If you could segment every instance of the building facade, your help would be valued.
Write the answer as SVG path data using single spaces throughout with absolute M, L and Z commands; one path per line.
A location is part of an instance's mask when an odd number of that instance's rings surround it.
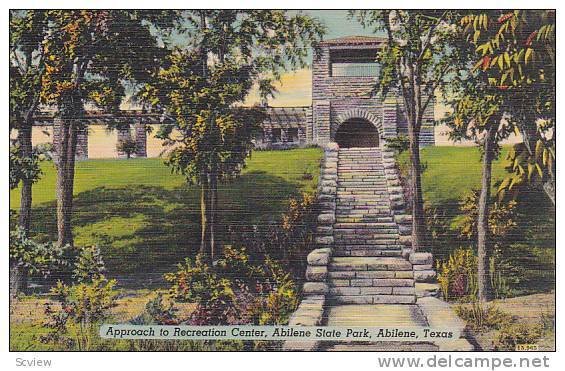
M 342 147 L 371 147 L 380 146 L 388 139 L 407 134 L 407 122 L 400 95 L 391 92 L 383 99 L 372 94 L 377 84 L 380 66 L 375 60 L 378 50 L 387 42 L 384 37 L 350 36 L 322 42 L 314 52 L 312 66 L 312 102 L 311 106 L 289 107 L 265 107 L 267 118 L 262 124 L 262 129 L 254 140 L 257 149 L 280 149 L 315 145 L 322 146 L 331 141 L 335 141 Z M 86 126 L 99 124 L 117 127 L 117 141 L 133 140 L 137 143 L 133 157 L 147 157 L 147 125 L 157 125 L 162 121 L 159 113 L 131 110 L 122 112 L 118 115 L 94 111 L 86 111 L 84 119 Z M 420 146 L 435 144 L 434 131 L 434 102 L 431 102 L 426 110 L 420 136 Z M 77 139 L 77 159 L 88 159 L 88 131 L 86 127 Z M 56 144 L 59 132 L 57 121 L 53 115 L 39 115 L 36 119 L 36 125 L 53 125 L 53 139 Z M 126 157 L 125 153 L 118 151 L 118 157 Z
M 386 38 L 359 36 L 353 36 L 323 41 L 315 52 L 312 65 L 312 105 L 308 107 L 266 108 L 269 117 L 263 125 L 263 132 L 255 143 L 261 148 L 293 147 L 307 145 L 323 145 L 333 140 L 341 146 L 349 147 L 356 146 L 363 147 L 380 146 L 385 139 L 407 134 L 407 123 L 400 96 L 391 92 L 384 100 L 372 94 L 378 82 L 379 64 L 374 61 L 378 51 L 386 42 Z M 424 122 L 421 129 L 420 142 L 422 146 L 434 144 L 434 114 L 432 101 L 424 115 Z

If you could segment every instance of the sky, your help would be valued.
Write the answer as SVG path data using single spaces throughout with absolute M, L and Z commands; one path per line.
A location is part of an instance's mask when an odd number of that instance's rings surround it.
M 311 69 L 310 67 L 286 73 L 282 76 L 281 83 L 277 85 L 278 92 L 275 97 L 269 100 L 269 105 L 277 107 L 302 106 L 307 106 L 311 105 Z M 326 26 L 327 32 L 323 39 L 331 39 L 344 36 L 363 35 L 373 35 L 372 30 L 363 28 L 356 20 L 348 19 L 348 10 L 306 10 L 302 12 L 318 19 Z M 245 104 L 250 105 L 260 102 L 257 92 L 253 91 L 248 97 Z

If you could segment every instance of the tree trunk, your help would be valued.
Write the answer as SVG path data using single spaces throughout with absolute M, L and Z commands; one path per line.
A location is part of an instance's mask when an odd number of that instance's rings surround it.
M 210 222 L 209 218 L 210 200 L 209 183 L 209 179 L 207 174 L 203 174 L 201 177 L 201 191 L 200 198 L 201 220 L 201 233 L 200 252 L 208 261 L 210 258 Z
M 32 192 L 33 181 L 24 177 L 22 180 L 21 197 L 18 221 L 18 225 L 24 232 L 27 237 L 29 235 L 31 220 Z M 27 124 L 18 129 L 18 143 L 20 147 L 22 157 L 27 159 L 32 158 L 33 154 L 32 139 L 32 128 L 31 124 L 25 123 Z
M 10 301 L 16 298 L 18 293 L 27 290 L 27 283 L 28 279 L 26 270 L 16 263 L 10 262 L 10 272 L 9 276 L 10 282 Z
M 409 148 L 410 160 L 410 187 L 412 195 L 412 250 L 415 252 L 427 247 L 426 231 L 425 226 L 425 220 L 421 182 L 421 165 L 419 147 L 419 130 L 409 127 L 409 134 L 410 144 Z
M 77 143 L 78 127 L 68 119 L 60 119 L 60 133 L 57 145 L 57 191 L 57 210 L 58 246 L 73 245 L 72 226 L 71 222 L 73 202 L 74 176 L 75 158 Z
M 209 219 L 210 239 L 209 243 L 210 249 L 210 258 L 212 262 L 217 258 L 217 254 L 215 242 L 215 231 L 217 212 L 218 189 L 217 187 L 218 179 L 217 172 L 214 165 L 213 169 L 210 174 L 210 200 Z
M 481 189 L 478 206 L 478 210 L 477 231 L 478 235 L 477 244 L 478 268 L 478 294 L 480 302 L 485 302 L 491 299 L 492 292 L 489 268 L 490 251 L 489 230 L 488 219 L 489 221 L 489 209 L 491 182 L 492 163 L 494 151 L 494 137 L 497 130 L 498 123 L 495 119 L 486 132 L 484 144 L 484 148 L 482 170 Z

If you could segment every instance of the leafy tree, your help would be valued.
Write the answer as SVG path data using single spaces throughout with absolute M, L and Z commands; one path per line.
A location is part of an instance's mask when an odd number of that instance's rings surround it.
M 421 172 L 419 146 L 419 139 L 425 111 L 433 103 L 434 95 L 442 92 L 459 72 L 457 63 L 452 62 L 459 59 L 460 49 L 454 44 L 457 40 L 457 27 L 455 23 L 458 18 L 457 12 L 450 10 L 365 10 L 350 13 L 366 28 L 371 28 L 376 32 L 385 32 L 388 41 L 376 58 L 382 64 L 378 86 L 374 90 L 384 96 L 391 90 L 398 90 L 403 98 L 404 108 L 408 120 L 409 154 L 411 166 L 410 186 L 413 197 L 412 208 L 413 225 L 412 236 L 412 246 L 414 251 L 427 246 L 427 241 L 421 183 Z
M 91 10 L 53 10 L 47 12 L 49 31 L 44 43 L 46 71 L 42 78 L 42 87 L 41 96 L 43 103 L 57 107 L 56 125 L 60 134 L 56 143 L 57 163 L 57 205 L 58 245 L 73 244 L 71 220 L 73 201 L 74 168 L 78 132 L 86 129 L 83 120 L 85 103 L 115 113 L 125 95 L 125 84 L 130 81 L 143 81 L 151 76 L 162 59 L 163 48 L 159 47 L 156 36 L 150 32 L 153 24 L 166 25 L 172 22 L 170 14 L 151 11 Z
M 467 57 L 460 60 L 464 63 L 468 62 L 468 72 L 464 78 L 454 83 L 460 90 L 452 98 L 454 109 L 453 121 L 449 124 L 453 130 L 451 134 L 452 139 L 473 139 L 482 150 L 482 170 L 481 189 L 478 202 L 477 217 L 478 286 L 479 299 L 483 301 L 489 300 L 492 295 L 489 276 L 489 260 L 492 253 L 493 241 L 489 228 L 489 221 L 491 190 L 492 161 L 499 156 L 500 142 L 518 130 L 520 119 L 515 115 L 516 109 L 515 92 L 503 83 L 509 78 L 515 73 L 506 70 L 518 56 L 511 53 L 509 49 L 503 47 L 504 51 L 495 56 L 488 55 L 487 51 L 492 50 L 491 38 L 498 47 L 505 36 L 493 36 L 488 30 L 493 28 L 493 23 L 505 23 L 509 16 L 502 11 L 473 12 L 461 18 L 460 23 L 463 28 L 462 41 L 472 48 L 461 48 L 468 53 Z M 501 71 L 506 71 L 503 78 L 499 78 Z M 516 75 L 520 73 L 521 68 L 517 68 Z
M 184 174 L 188 182 L 201 184 L 201 236 L 200 251 L 208 261 L 217 257 L 215 235 L 218 201 L 218 182 L 238 174 L 252 149 L 253 130 L 264 118 L 261 108 L 240 108 L 242 104 L 254 85 L 258 86 L 260 94 L 264 99 L 275 94 L 273 83 L 278 80 L 284 70 L 305 65 L 309 47 L 316 44 L 324 32 L 323 27 L 315 20 L 302 14 L 290 15 L 284 11 L 268 10 L 197 10 L 183 12 L 184 30 L 189 40 L 188 47 L 174 49 L 167 61 L 167 66 L 159 72 L 159 83 L 148 87 L 143 93 L 146 100 L 162 108 L 171 122 L 162 126 L 159 136 L 166 139 L 172 146 L 167 162 L 175 172 Z
M 17 130 L 17 139 L 11 143 L 10 152 L 10 188 L 15 188 L 21 183 L 21 198 L 18 219 L 18 226 L 28 236 L 31 222 L 32 186 L 41 174 L 39 167 L 39 157 L 42 152 L 32 146 L 32 129 L 34 121 L 34 116 L 38 109 L 40 101 L 41 79 L 45 72 L 45 51 L 43 47 L 43 42 L 47 35 L 47 18 L 44 11 L 31 10 L 27 11 L 10 11 L 10 97 L 9 114 L 10 130 Z
M 461 20 L 476 47 L 475 63 L 488 75 L 490 84 L 507 93 L 513 99 L 508 99 L 505 111 L 511 118 L 522 139 L 521 143 L 515 145 L 508 158 L 512 162 L 508 169 L 511 174 L 499 185 L 499 196 L 503 197 L 510 192 L 515 196 L 521 187 L 536 182 L 543 184 L 543 189 L 551 201 L 555 204 L 555 26 L 555 10 L 509 10 L 507 11 L 483 11 L 468 15 Z
M 130 138 L 128 139 L 120 140 L 117 145 L 117 150 L 126 154 L 127 159 L 130 159 L 132 154 L 136 154 L 135 153 L 137 149 L 137 143 L 135 139 Z

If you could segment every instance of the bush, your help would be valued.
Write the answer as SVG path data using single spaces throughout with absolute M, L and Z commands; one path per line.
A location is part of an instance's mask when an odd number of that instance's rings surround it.
M 314 194 L 305 193 L 299 198 L 291 198 L 286 212 L 281 216 L 281 220 L 277 222 L 269 222 L 251 226 L 229 226 L 231 245 L 238 246 L 245 246 L 252 260 L 264 261 L 267 256 L 279 262 L 289 270 L 294 280 L 302 280 L 305 272 L 307 254 L 315 248 L 314 238 L 317 221 L 317 209 L 316 198 Z
M 476 256 L 471 248 L 466 249 L 460 248 L 452 253 L 446 261 L 438 261 L 437 265 L 438 277 L 438 281 L 444 299 L 449 300 L 456 300 L 462 302 L 476 301 L 478 292 L 477 273 L 478 268 Z M 503 298 L 508 296 L 511 290 L 507 273 L 510 269 L 506 261 L 496 255 L 489 258 L 489 269 L 491 284 L 495 298 Z
M 172 284 L 169 292 L 172 299 L 185 302 L 193 302 L 198 305 L 187 322 L 200 325 L 245 324 L 249 323 L 260 324 L 282 324 L 287 322 L 290 315 L 296 308 L 298 304 L 298 291 L 288 272 L 283 271 L 281 265 L 267 256 L 263 261 L 251 262 L 245 249 L 227 246 L 223 255 L 214 266 L 207 265 L 200 255 L 193 260 L 186 259 L 184 263 L 179 265 L 176 273 L 165 274 L 165 279 Z
M 100 249 L 96 246 L 87 247 L 81 248 L 76 259 L 75 266 L 73 273 L 73 279 L 77 282 L 89 282 L 93 278 L 101 276 L 106 270 L 104 262 L 101 255 Z
M 489 220 L 488 220 L 490 236 L 494 247 L 498 249 L 510 243 L 509 238 L 517 236 L 515 232 L 517 228 L 516 217 L 516 201 L 510 201 L 506 203 L 492 202 L 489 209 Z M 464 196 L 460 204 L 460 210 L 464 216 L 458 221 L 457 226 L 461 236 L 472 241 L 476 241 L 477 236 L 478 203 L 480 190 L 475 190 Z
M 504 324 L 497 333 L 493 342 L 494 351 L 515 351 L 517 345 L 536 344 L 542 337 L 544 333 L 544 327 L 542 323 L 514 323 Z
M 394 151 L 397 155 L 408 150 L 410 144 L 409 139 L 407 136 L 403 135 L 399 135 L 398 137 L 392 138 L 387 139 L 385 145 L 386 148 Z
M 457 315 L 466 321 L 471 328 L 478 332 L 486 331 L 492 329 L 498 329 L 512 321 L 512 317 L 506 313 L 502 312 L 494 305 L 481 304 L 480 302 L 476 301 L 466 306 L 459 305 L 455 309 Z
M 50 330 L 48 334 L 41 337 L 41 342 L 50 343 L 61 346 L 66 350 L 77 350 L 81 351 L 96 350 L 96 343 L 99 338 L 97 332 L 97 324 L 108 318 L 111 310 L 116 304 L 115 300 L 117 295 L 114 290 L 115 280 L 108 280 L 103 276 L 92 277 L 92 282 L 68 286 L 59 281 L 56 287 L 52 288 L 51 292 L 58 304 L 56 308 L 51 303 L 45 303 L 45 312 L 47 319 L 43 326 Z
M 437 266 L 438 274 L 438 281 L 443 297 L 447 300 L 452 300 L 457 299 L 463 301 L 471 300 L 476 297 L 478 291 L 477 282 L 477 260 L 472 250 L 459 248 L 444 262 L 438 262 Z

